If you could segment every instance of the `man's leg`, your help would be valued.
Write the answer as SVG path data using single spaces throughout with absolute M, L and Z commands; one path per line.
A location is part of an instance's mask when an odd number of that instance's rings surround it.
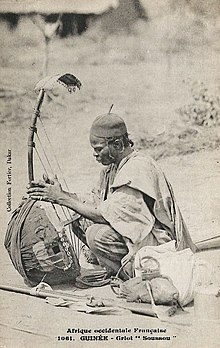
M 109 273 L 116 274 L 121 266 L 121 260 L 128 252 L 127 247 L 123 239 L 120 234 L 119 234 L 113 229 L 109 225 L 99 224 L 94 224 L 87 228 L 86 235 L 87 242 L 91 250 L 97 257 L 100 263 L 100 265 L 106 267 Z

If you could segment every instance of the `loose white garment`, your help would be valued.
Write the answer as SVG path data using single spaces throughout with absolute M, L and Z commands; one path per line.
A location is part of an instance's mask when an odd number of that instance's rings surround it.
M 116 190 L 109 194 L 108 199 L 102 202 L 99 207 L 102 215 L 110 224 L 115 230 L 123 236 L 129 238 L 134 244 L 141 243 L 148 236 L 152 229 L 155 222 L 155 218 L 153 216 L 150 212 L 143 198 L 143 194 L 139 191 L 125 185 L 120 187 Z

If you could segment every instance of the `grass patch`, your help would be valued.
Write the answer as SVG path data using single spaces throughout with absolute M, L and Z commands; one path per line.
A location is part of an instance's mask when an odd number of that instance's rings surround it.
M 172 131 L 165 132 L 154 137 L 150 136 L 146 133 L 140 134 L 135 143 L 137 148 L 141 150 L 146 149 L 153 158 L 158 159 L 174 156 L 185 155 L 203 150 L 212 150 L 216 149 L 220 147 L 220 127 L 216 127 L 202 128 L 189 126 L 185 125 L 181 129 L 173 128 Z

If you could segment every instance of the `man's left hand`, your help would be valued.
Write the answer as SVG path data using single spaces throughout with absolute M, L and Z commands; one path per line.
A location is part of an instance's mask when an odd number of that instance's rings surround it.
M 134 254 L 133 252 L 129 252 L 122 258 L 121 263 L 121 265 L 125 266 L 128 262 L 132 262 L 134 258 Z
M 63 191 L 61 185 L 58 180 L 56 176 L 55 176 L 53 181 L 50 181 L 50 184 L 45 181 L 39 180 L 41 181 L 35 182 L 36 181 L 31 182 L 31 187 L 29 187 L 27 192 L 31 198 L 35 200 L 40 200 L 55 203 L 59 203 L 59 200 L 63 193 Z
M 131 277 L 133 277 L 133 267 L 134 253 L 132 252 L 128 252 L 128 254 L 127 254 L 122 258 L 121 263 L 123 267 L 124 272 L 126 273 Z

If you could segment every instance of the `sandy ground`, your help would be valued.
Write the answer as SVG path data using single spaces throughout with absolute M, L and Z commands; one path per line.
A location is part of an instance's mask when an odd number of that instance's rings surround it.
M 219 64 L 219 52 L 205 46 L 198 48 L 194 55 L 190 51 L 172 56 L 170 61 L 159 53 L 149 49 L 144 61 L 139 61 L 135 54 L 143 43 L 147 47 L 148 43 L 132 37 L 132 47 L 126 49 L 124 41 L 128 39 L 123 37 L 119 40 L 101 44 L 95 43 L 90 48 L 91 42 L 87 40 L 80 44 L 77 40 L 69 41 L 64 45 L 57 41 L 51 46 L 50 73 L 71 71 L 82 80 L 84 87 L 78 94 L 64 98 L 64 107 L 54 104 L 45 103 L 42 116 L 53 144 L 71 191 L 82 193 L 89 191 L 97 179 L 101 167 L 94 162 L 88 140 L 88 133 L 92 120 L 99 114 L 107 111 L 113 102 L 115 111 L 121 113 L 127 122 L 129 131 L 135 139 L 140 132 L 155 134 L 171 129 L 180 121 L 176 109 L 189 102 L 190 93 L 182 83 L 182 79 L 203 80 L 210 86 L 219 85 L 219 75 L 217 71 Z M 133 314 L 111 315 L 81 314 L 69 309 L 52 307 L 40 299 L 0 291 L 1 295 L 1 347 L 39 347 L 74 346 L 96 347 L 103 344 L 119 347 L 147 346 L 142 337 L 146 334 L 135 335 L 134 329 L 161 328 L 167 329 L 166 335 L 171 337 L 171 341 L 155 342 L 151 343 L 156 347 L 161 345 L 171 347 L 205 347 L 216 348 L 219 343 L 219 323 L 196 320 L 193 315 L 193 308 L 189 308 L 186 321 L 190 326 L 161 322 L 157 319 Z M 0 237 L 1 283 L 23 286 L 23 281 L 13 268 L 3 245 L 5 231 L 12 212 L 7 212 L 7 175 L 8 165 L 5 161 L 9 148 L 12 152 L 12 210 L 16 208 L 25 192 L 27 181 L 27 140 L 29 119 L 35 97 L 32 92 L 33 86 L 39 77 L 39 71 L 42 61 L 41 47 L 21 33 L 18 40 L 7 33 L 3 38 L 4 51 L 1 71 L 1 81 L 4 86 L 9 83 L 18 89 L 23 87 L 28 94 L 22 99 L 6 99 L 1 103 L 2 110 L 6 110 L 0 129 L 0 170 L 0 212 L 1 232 Z M 188 155 L 163 158 L 159 162 L 172 184 L 180 207 L 194 242 L 218 235 L 220 231 L 220 161 L 219 150 L 213 151 L 202 151 Z M 80 341 L 80 334 L 74 335 L 75 341 L 58 341 L 58 336 L 66 336 L 68 328 L 90 329 L 88 328 L 131 328 L 133 340 L 116 340 L 115 334 L 109 336 L 109 341 L 91 342 Z M 199 254 L 203 258 L 212 263 L 218 276 L 220 272 L 219 250 L 212 250 Z M 86 291 L 86 293 L 106 297 L 112 296 L 109 287 Z M 36 160 L 36 177 L 43 175 L 40 165 Z M 55 169 L 62 182 L 62 175 Z M 46 151 L 51 147 L 46 143 Z M 204 138 L 204 146 L 208 140 Z

